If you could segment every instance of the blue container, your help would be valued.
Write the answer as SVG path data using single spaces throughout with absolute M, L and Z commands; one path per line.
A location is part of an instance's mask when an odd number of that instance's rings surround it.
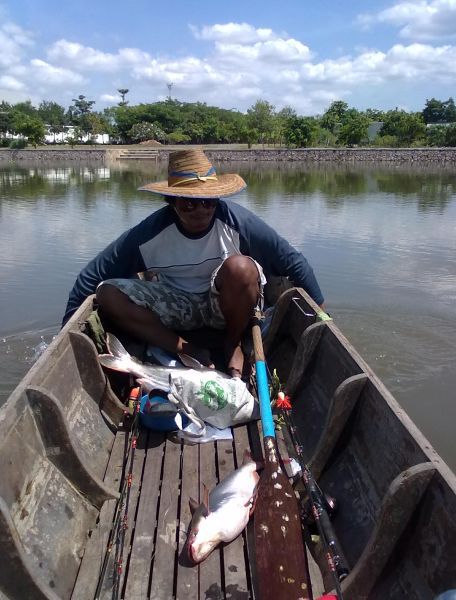
M 178 428 L 176 422 L 176 416 L 178 412 L 175 405 L 169 402 L 166 396 L 161 391 L 152 390 L 149 394 L 142 396 L 140 406 L 140 414 L 139 412 L 140 423 L 146 428 L 153 430 L 167 432 L 176 431 Z M 183 428 L 189 422 L 186 416 L 182 415 Z

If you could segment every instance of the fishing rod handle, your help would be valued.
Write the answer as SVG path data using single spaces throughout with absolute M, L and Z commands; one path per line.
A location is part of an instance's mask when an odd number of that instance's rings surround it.
M 257 310 L 253 321 L 252 334 L 255 358 L 256 378 L 259 398 L 261 419 L 264 437 L 270 437 L 275 439 L 275 429 L 273 419 L 271 406 L 267 371 L 264 357 L 264 353 L 258 315 Z
M 269 389 L 265 364 L 262 360 L 256 360 L 255 364 L 260 408 L 261 419 L 263 430 L 263 436 L 275 438 L 275 430 L 270 402 Z
M 320 514 L 316 519 L 317 528 L 325 543 L 328 548 L 334 567 L 335 572 L 339 581 L 340 582 L 348 576 L 349 572 L 348 566 L 333 528 L 328 516 L 325 510 L 322 510 Z

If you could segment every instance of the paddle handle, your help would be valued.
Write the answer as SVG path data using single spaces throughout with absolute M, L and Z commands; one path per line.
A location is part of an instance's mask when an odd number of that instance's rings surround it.
M 275 438 L 275 430 L 271 408 L 267 372 L 265 362 L 262 340 L 261 332 L 257 313 L 255 313 L 254 324 L 252 328 L 252 334 L 255 358 L 256 374 L 261 418 L 263 430 L 263 436 Z

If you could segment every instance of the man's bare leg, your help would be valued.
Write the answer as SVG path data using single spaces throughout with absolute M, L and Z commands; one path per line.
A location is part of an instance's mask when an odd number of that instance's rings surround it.
M 258 271 L 254 262 L 248 256 L 236 255 L 225 260 L 216 277 L 215 284 L 220 294 L 219 300 L 221 309 L 226 321 L 226 334 L 225 351 L 228 373 L 234 376 L 240 376 L 243 370 L 244 358 L 240 344 L 241 338 L 247 327 L 252 317 L 254 309 L 258 301 L 259 294 Z
M 98 302 L 103 311 L 122 330 L 138 339 L 160 347 L 172 353 L 184 353 L 196 358 L 204 365 L 213 367 L 209 352 L 190 343 L 165 326 L 154 312 L 131 301 L 126 294 L 114 286 L 106 283 L 99 287 L 96 294 Z

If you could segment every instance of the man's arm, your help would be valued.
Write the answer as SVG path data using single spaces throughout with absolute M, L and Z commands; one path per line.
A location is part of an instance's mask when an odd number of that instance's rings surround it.
M 123 234 L 116 240 L 109 245 L 80 272 L 70 293 L 62 325 L 66 322 L 88 296 L 94 293 L 100 282 L 112 278 L 131 278 L 137 273 L 145 270 L 144 262 L 140 249 L 142 245 L 157 235 L 174 222 L 174 213 L 167 205 L 153 213 L 141 222 Z
M 109 245 L 93 259 L 81 270 L 70 293 L 64 316 L 62 322 L 62 327 L 88 296 L 94 293 L 99 283 L 104 280 L 116 277 L 130 277 L 135 273 L 142 270 L 139 258 L 139 252 L 137 244 L 133 243 L 134 237 L 129 230 Z

